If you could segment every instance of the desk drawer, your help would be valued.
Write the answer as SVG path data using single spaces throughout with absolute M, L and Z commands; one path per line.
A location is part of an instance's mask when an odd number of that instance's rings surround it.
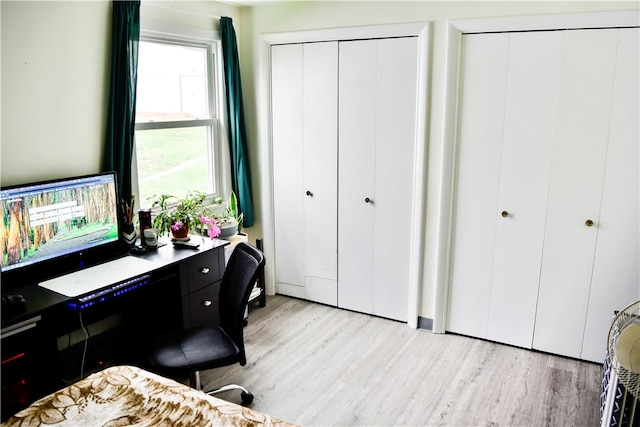
M 186 283 L 187 287 L 186 292 L 191 293 L 215 282 L 221 279 L 223 271 L 224 265 L 220 260 L 222 251 L 207 251 L 188 260 L 183 268 L 186 268 Z
M 215 326 L 219 325 L 218 302 L 218 298 L 221 281 L 217 282 L 205 287 L 188 295 L 183 298 L 184 327 L 186 328 L 207 325 L 211 325 Z

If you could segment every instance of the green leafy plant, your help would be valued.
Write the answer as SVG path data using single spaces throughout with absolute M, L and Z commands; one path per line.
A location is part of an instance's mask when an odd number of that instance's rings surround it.
M 236 195 L 233 191 L 231 191 L 227 205 L 226 209 L 227 213 L 230 217 L 235 219 L 238 224 L 238 231 L 240 231 L 242 227 L 243 219 L 243 213 L 240 212 Z
M 205 194 L 198 191 L 191 191 L 183 198 L 178 198 L 174 196 L 165 194 L 152 196 L 148 199 L 152 204 L 152 209 L 155 209 L 155 216 L 153 219 L 153 225 L 158 231 L 159 235 L 169 234 L 186 226 L 189 230 L 197 230 L 199 226 L 202 232 L 205 227 L 214 227 L 213 231 L 215 232 L 215 221 L 213 218 L 210 207 L 204 204 Z M 210 232 L 209 235 L 215 234 Z
M 242 226 L 243 218 L 243 214 L 240 212 L 236 195 L 232 190 L 229 197 L 229 198 L 223 211 L 214 213 L 214 217 L 218 220 L 218 224 L 223 227 L 227 225 L 233 225 L 237 224 L 238 228 L 237 229 L 239 233 Z M 221 205 L 223 202 L 221 198 L 216 198 L 215 203 Z

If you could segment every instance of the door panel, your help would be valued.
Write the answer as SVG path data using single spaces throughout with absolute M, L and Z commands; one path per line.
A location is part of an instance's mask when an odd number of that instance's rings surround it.
M 463 52 L 462 61 L 464 71 L 461 76 L 461 99 L 459 116 L 457 172 L 452 262 L 447 330 L 486 339 L 488 324 L 492 277 L 492 271 L 496 233 L 500 176 L 500 157 L 504 124 L 504 102 L 506 91 L 508 48 L 508 37 L 502 34 L 483 34 L 463 37 Z
M 332 305 L 337 305 L 337 91 L 337 42 L 285 45 L 272 47 L 272 83 L 274 192 L 276 288 L 277 292 Z
M 407 321 L 410 260 L 411 223 L 414 171 L 413 167 L 416 136 L 416 108 L 418 43 L 417 37 L 377 40 L 378 69 L 377 90 L 375 193 L 374 205 L 375 215 L 373 258 L 373 314 L 402 321 Z
M 339 306 L 345 308 L 403 321 L 407 320 L 408 309 L 410 232 L 413 192 L 413 164 L 416 133 L 416 103 L 418 43 L 416 38 L 387 39 L 340 42 L 339 161 Z
M 640 224 L 639 208 L 640 178 L 638 171 L 640 128 L 638 122 L 640 115 L 640 90 L 639 83 L 640 69 L 638 60 L 640 29 L 619 29 L 615 76 L 614 80 L 610 132 L 599 225 L 593 271 L 590 299 L 588 307 L 581 358 L 602 363 L 611 319 L 615 310 L 620 310 L 640 298 L 639 250 Z
M 561 48 L 559 32 L 543 33 L 517 33 L 506 35 L 509 40 L 509 56 L 506 85 L 504 135 L 503 139 L 498 209 L 494 214 L 497 221 L 496 238 L 489 308 L 488 339 L 528 348 L 532 345 L 545 223 L 553 135 L 555 127 L 555 114 L 558 103 L 558 91 Z
M 377 51 L 376 44 L 366 41 L 340 42 L 339 69 L 339 202 L 339 234 L 338 307 L 372 314 L 373 306 L 372 285 L 374 278 L 372 249 L 375 243 L 374 229 L 375 223 L 374 204 L 365 202 L 366 197 L 375 201 L 376 120 Z
M 304 193 L 300 193 L 304 200 L 305 231 L 304 235 L 305 249 L 305 274 L 309 276 L 337 280 L 337 182 L 337 69 L 338 53 L 337 42 L 311 43 L 304 45 L 304 98 L 303 102 L 304 114 Z M 336 296 L 334 291 L 333 295 L 334 305 Z
M 597 234 L 611 113 L 612 87 L 615 68 L 615 56 L 617 41 L 617 30 L 563 31 L 563 50 L 559 106 L 551 171 L 547 220 L 534 340 L 534 348 L 566 356 L 580 357 L 586 317 Z M 587 220 L 593 221 L 593 226 L 584 225 Z
M 304 264 L 302 256 L 304 252 L 304 242 L 301 237 L 304 233 L 303 211 L 304 195 L 303 179 L 304 173 L 303 148 L 303 80 L 302 45 L 292 45 L 272 46 L 272 63 L 273 167 L 274 193 L 275 273 L 276 291 L 304 298 Z

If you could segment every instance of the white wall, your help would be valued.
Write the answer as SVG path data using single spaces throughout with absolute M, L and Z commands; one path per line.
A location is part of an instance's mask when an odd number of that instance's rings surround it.
M 261 156 L 259 146 L 267 142 L 260 139 L 258 124 L 262 120 L 268 120 L 265 114 L 267 99 L 262 99 L 259 50 L 261 35 L 266 34 L 332 28 L 414 22 L 433 22 L 432 49 L 430 76 L 430 113 L 425 119 L 429 121 L 428 153 L 429 157 L 425 214 L 427 218 L 425 236 L 424 277 L 418 315 L 425 318 L 434 318 L 437 302 L 435 285 L 438 273 L 435 264 L 438 241 L 439 214 L 441 210 L 441 195 L 443 173 L 442 160 L 445 137 L 445 84 L 449 20 L 472 18 L 537 15 L 621 10 L 639 10 L 638 2 L 534 2 L 517 1 L 491 2 L 476 1 L 462 2 L 455 1 L 365 2 L 354 1 L 334 2 L 283 2 L 276 4 L 264 4 L 241 10 L 242 36 L 245 41 L 241 46 L 241 60 L 245 98 L 250 125 L 249 138 L 252 143 L 251 152 L 253 160 Z M 261 166 L 268 159 L 261 159 L 260 164 L 253 163 L 253 178 L 255 182 Z M 262 225 L 258 214 L 258 220 L 252 235 L 261 235 Z M 261 206 L 260 195 L 257 191 L 255 204 Z
M 105 131 L 108 78 L 108 51 L 110 47 L 110 1 L 101 0 L 90 2 L 34 2 L 0 1 L 1 19 L 1 138 L 0 142 L 1 172 L 0 183 L 4 185 L 97 172 L 100 166 Z
M 141 7 L 141 20 L 171 25 L 175 25 L 200 30 L 215 31 L 219 31 L 219 17 L 223 16 L 230 17 L 233 21 L 236 32 L 239 27 L 239 10 L 237 7 L 213 1 L 158 0 L 142 0 Z
M 106 133 L 111 41 L 111 0 L 71 1 L 11 1 L 1 0 L 0 4 L 1 28 L 1 85 L 0 184 L 5 186 L 38 180 L 50 179 L 99 172 Z M 237 29 L 239 25 L 239 8 L 225 4 L 199 1 L 145 2 L 141 8 L 141 19 L 205 30 L 217 30 L 219 22 L 216 16 L 224 15 L 232 18 Z

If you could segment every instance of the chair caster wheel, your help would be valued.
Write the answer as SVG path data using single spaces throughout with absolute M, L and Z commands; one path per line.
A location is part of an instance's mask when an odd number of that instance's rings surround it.
M 254 396 L 252 393 L 248 393 L 242 392 L 241 395 L 241 397 L 243 404 L 247 405 L 252 403 L 253 402 Z

